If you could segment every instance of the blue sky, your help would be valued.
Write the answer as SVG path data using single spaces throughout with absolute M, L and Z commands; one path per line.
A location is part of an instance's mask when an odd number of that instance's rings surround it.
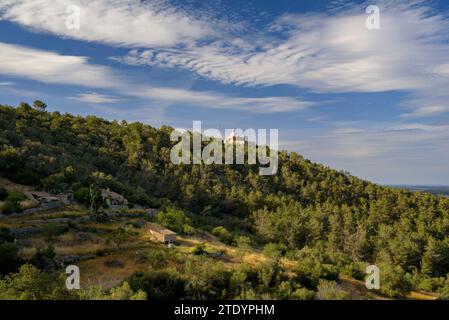
M 143 1 L 135 0 L 0 0 L 0 103 L 15 105 L 21 101 L 45 100 L 49 109 L 83 115 L 94 114 L 105 118 L 144 122 L 158 127 L 164 124 L 191 129 L 193 120 L 201 120 L 204 128 L 278 128 L 281 148 L 301 153 L 310 160 L 348 171 L 362 178 L 385 184 L 412 184 L 449 185 L 449 6 L 446 1 L 308 1 L 172 0 Z M 365 9 L 373 3 L 380 8 L 380 30 L 367 30 Z M 80 29 L 68 28 L 66 24 L 70 5 L 80 9 Z

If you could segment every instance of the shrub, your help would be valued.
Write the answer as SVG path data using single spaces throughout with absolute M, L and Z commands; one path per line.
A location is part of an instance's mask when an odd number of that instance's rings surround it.
M 18 202 L 14 201 L 6 200 L 8 201 L 5 201 L 1 208 L 1 212 L 4 214 L 9 215 L 7 214 L 17 213 L 22 211 L 20 204 Z
M 172 208 L 168 208 L 166 211 L 162 211 L 157 214 L 156 219 L 157 222 L 167 228 L 179 233 L 183 233 L 186 227 L 186 225 L 190 226 L 191 222 L 190 218 L 186 215 L 183 211 Z
M 14 238 L 11 234 L 10 229 L 5 227 L 0 227 L 0 243 L 7 242 L 14 242 Z
M 0 187 L 0 201 L 3 201 L 7 198 L 9 194 L 5 188 L 4 187 Z
M 151 267 L 155 269 L 160 269 L 166 267 L 167 263 L 167 257 L 164 251 L 151 251 L 150 252 L 148 255 L 149 262 Z
M 104 257 L 106 255 L 106 251 L 102 249 L 98 249 L 95 254 L 97 257 Z
M 367 264 L 365 263 L 358 262 L 354 262 L 342 267 L 341 273 L 343 274 L 351 277 L 358 280 L 362 280 L 364 279 L 366 275 L 365 271 Z
M 278 259 L 280 258 L 286 253 L 287 249 L 285 245 L 281 244 L 274 243 L 270 243 L 266 245 L 265 244 L 263 251 L 264 254 L 267 258 L 272 259 Z
M 428 292 L 433 292 L 437 291 L 442 287 L 444 287 L 445 283 L 445 278 L 441 277 L 437 278 L 426 278 L 421 280 L 418 285 L 418 289 Z
M 225 243 L 226 244 L 232 244 L 234 238 L 231 232 L 230 232 L 225 228 L 221 226 L 217 226 L 219 227 L 215 227 L 212 231 L 212 234 L 219 238 L 221 242 Z
M 295 284 L 288 281 L 284 281 L 279 284 L 279 285 L 277 289 L 276 296 L 281 299 L 290 300 L 309 300 L 313 299 L 314 295 L 314 292 L 305 288 L 295 285 Z
M 393 266 L 389 264 L 383 263 L 379 264 L 380 274 L 380 292 L 390 297 L 399 297 L 403 296 L 411 290 L 411 284 L 407 277 L 405 271 L 399 266 Z
M 146 293 L 150 299 L 158 299 L 177 300 L 185 297 L 184 291 L 185 283 L 178 272 L 174 270 L 161 271 L 157 270 L 150 270 L 146 273 L 139 272 L 130 277 L 127 281 L 133 291 L 137 292 L 141 290 Z
M 74 192 L 73 196 L 75 200 L 82 204 L 86 206 L 89 206 L 90 204 L 90 195 L 89 188 L 84 187 L 80 187 Z
M 292 298 L 298 300 L 312 300 L 314 297 L 315 293 L 312 291 L 302 287 L 297 289 L 292 293 Z
M 449 300 L 449 277 L 447 277 L 446 280 L 441 288 L 438 289 L 439 300 L 440 299 Z
M 50 271 L 50 272 L 55 270 L 57 266 L 56 263 L 55 259 L 56 255 L 54 248 L 55 247 L 49 246 L 48 247 L 40 249 L 39 249 L 31 260 L 31 263 L 36 267 L 41 270 Z
M 322 279 L 319 282 L 318 287 L 318 291 L 317 295 L 319 299 L 324 300 L 346 300 L 350 299 L 350 297 L 349 293 L 345 291 L 338 288 L 336 282 Z
M 265 263 L 264 263 L 258 267 L 258 272 L 257 270 L 259 282 L 262 289 L 266 290 L 270 288 L 276 284 L 279 280 L 281 270 L 278 261 L 269 261 Z
M 66 226 L 59 225 L 54 223 L 49 223 L 43 227 L 43 234 L 47 239 L 48 240 L 52 240 L 68 231 L 68 227 Z
M 315 289 L 319 283 L 320 279 L 333 280 L 338 280 L 339 273 L 337 268 L 332 265 L 322 263 L 313 259 L 306 259 L 298 262 L 295 270 L 296 276 L 296 281 L 307 288 L 311 289 Z
M 10 191 L 9 190 L 8 195 L 5 199 L 5 201 L 18 202 L 26 200 L 28 198 L 20 192 Z
M 65 284 L 65 277 L 59 277 L 58 275 L 45 273 L 34 266 L 29 264 L 21 265 L 19 272 L 10 275 L 1 280 L 0 281 L 0 300 L 57 300 L 72 299 L 76 298 L 75 293 L 66 289 Z
M 186 288 L 186 299 L 225 299 L 228 293 L 231 273 L 225 269 L 224 264 L 211 261 L 201 257 L 192 261 L 188 261 L 185 265 L 186 283 L 185 290 Z
M 205 249 L 204 245 L 202 244 L 197 244 L 192 251 L 193 254 L 196 255 L 207 255 L 208 253 Z
M 0 277 L 11 273 L 17 271 L 22 262 L 22 261 L 18 255 L 18 249 L 13 243 L 7 242 L 0 243 Z
M 192 235 L 194 233 L 195 229 L 191 226 L 187 224 L 186 223 L 183 227 L 183 231 L 182 233 L 186 235 Z
M 134 231 L 134 227 L 133 227 L 129 225 L 125 225 L 124 227 L 120 227 L 114 231 L 110 240 L 113 243 L 118 247 L 119 247 L 128 240 L 138 235 L 138 232 Z
M 133 291 L 130 286 L 126 281 L 122 285 L 115 288 L 111 289 L 109 295 L 105 298 L 108 300 L 147 300 L 147 294 L 141 290 L 139 290 L 136 292 Z

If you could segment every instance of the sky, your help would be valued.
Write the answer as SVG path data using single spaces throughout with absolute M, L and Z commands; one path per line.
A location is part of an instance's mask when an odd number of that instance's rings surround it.
M 202 121 L 203 128 L 279 129 L 280 148 L 299 153 L 311 160 L 380 184 L 449 185 L 449 5 L 447 1 L 397 0 L 368 1 L 276 0 L 170 0 L 0 0 L 0 103 L 13 105 L 38 99 L 47 102 L 48 110 L 83 115 L 93 114 L 108 119 L 139 121 L 157 127 L 168 125 L 178 128 L 192 128 L 192 121 Z M 366 21 L 371 17 L 365 11 L 370 4 L 379 7 L 379 28 L 367 28 Z

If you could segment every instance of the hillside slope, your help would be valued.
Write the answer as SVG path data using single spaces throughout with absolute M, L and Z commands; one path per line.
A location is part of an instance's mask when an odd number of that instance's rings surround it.
M 446 276 L 449 271 L 449 199 L 432 195 L 382 187 L 321 165 L 312 163 L 296 153 L 279 152 L 279 173 L 274 176 L 259 176 L 257 166 L 241 165 L 174 165 L 170 163 L 170 133 L 173 129 L 166 126 L 159 129 L 139 123 L 111 122 L 91 116 L 83 117 L 35 110 L 25 103 L 16 108 L 0 105 L 0 175 L 15 182 L 33 186 L 52 192 L 74 191 L 93 184 L 123 194 L 133 203 L 151 207 L 179 207 L 192 215 L 196 224 L 209 229 L 222 224 L 236 234 L 247 234 L 257 243 L 275 242 L 295 251 L 294 258 L 311 266 L 328 265 L 361 278 L 359 265 L 375 263 L 380 266 L 390 286 L 385 288 L 385 292 L 394 296 L 415 287 L 431 291 L 443 290 L 449 285 Z

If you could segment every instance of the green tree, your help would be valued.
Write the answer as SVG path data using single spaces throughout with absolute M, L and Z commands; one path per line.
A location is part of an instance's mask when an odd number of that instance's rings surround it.
M 168 208 L 167 210 L 159 212 L 156 217 L 156 221 L 160 224 L 176 232 L 183 233 L 185 226 L 189 226 L 191 223 L 191 219 L 181 210 L 176 209 L 172 208 Z
M 94 213 L 98 213 L 99 210 L 104 202 L 104 200 L 102 196 L 101 191 L 98 187 L 92 184 L 89 188 L 89 192 L 90 208 L 92 209 Z
M 33 107 L 38 110 L 43 111 L 45 111 L 47 107 L 47 105 L 43 102 L 39 100 L 35 100 L 33 103 Z
M 73 293 L 69 292 L 65 287 L 64 277 L 48 274 L 29 264 L 26 264 L 20 267 L 19 272 L 7 276 L 2 280 L 0 280 L 0 300 L 44 300 L 67 299 L 74 299 Z

